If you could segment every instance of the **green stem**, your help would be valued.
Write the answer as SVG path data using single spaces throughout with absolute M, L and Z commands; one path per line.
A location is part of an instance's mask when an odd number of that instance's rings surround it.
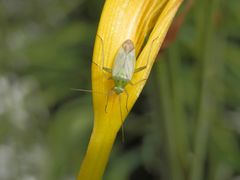
M 160 96 L 162 104 L 163 109 L 164 123 L 166 132 L 166 142 L 169 160 L 170 170 L 170 179 L 173 180 L 184 180 L 183 172 L 181 169 L 180 161 L 179 160 L 177 146 L 177 141 L 175 129 L 174 117 L 172 109 L 171 99 L 170 88 L 167 69 L 167 62 L 162 60 L 161 65 L 161 69 L 157 68 L 156 78 L 160 78 L 159 80 L 161 88 L 161 91 Z
M 197 122 L 196 135 L 194 141 L 194 155 L 191 172 L 190 177 L 191 180 L 200 180 L 204 179 L 204 172 L 203 170 L 206 157 L 207 146 L 207 142 L 209 137 L 209 130 L 211 123 L 211 116 L 214 111 L 214 103 L 213 96 L 214 96 L 211 92 L 213 80 L 211 76 L 214 69 L 214 64 L 212 63 L 213 59 L 213 34 L 214 36 L 213 29 L 213 17 L 215 10 L 215 6 L 216 0 L 205 0 L 202 5 L 203 5 L 199 11 L 199 15 L 202 16 L 200 24 L 202 23 L 204 24 L 200 30 L 200 34 L 199 38 L 201 55 L 199 55 L 202 65 L 202 72 L 200 93 L 199 100 L 200 100 L 198 112 Z M 204 8 L 204 13 L 202 12 Z
M 168 51 L 168 55 L 169 69 L 170 73 L 169 73 L 171 80 L 170 79 L 171 87 L 171 91 L 172 95 L 171 95 L 173 114 L 173 119 L 175 123 L 174 128 L 175 126 L 176 139 L 176 143 L 178 155 L 182 170 L 186 173 L 188 168 L 187 156 L 190 150 L 189 140 L 188 135 L 188 131 L 189 129 L 187 125 L 187 120 L 185 115 L 184 114 L 184 106 L 183 102 L 184 92 L 184 88 L 181 81 L 181 72 L 180 55 L 178 51 L 178 45 L 173 45 Z

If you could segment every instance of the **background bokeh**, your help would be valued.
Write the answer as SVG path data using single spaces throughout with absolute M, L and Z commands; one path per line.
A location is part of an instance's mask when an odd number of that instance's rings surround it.
M 125 143 L 121 142 L 121 133 L 117 138 L 104 176 L 104 180 L 193 180 L 192 166 L 197 169 L 198 165 L 204 165 L 199 177 L 203 180 L 240 180 L 240 174 L 240 21 L 240 0 L 196 0 L 186 17 L 175 40 L 159 54 L 149 79 L 143 91 L 125 123 Z M 91 89 L 91 60 L 95 35 L 104 0 L 0 0 L 0 180 L 74 180 L 77 174 L 89 140 L 93 122 L 92 100 L 90 94 L 70 90 L 70 88 L 80 88 Z M 184 4 L 178 13 L 183 12 Z

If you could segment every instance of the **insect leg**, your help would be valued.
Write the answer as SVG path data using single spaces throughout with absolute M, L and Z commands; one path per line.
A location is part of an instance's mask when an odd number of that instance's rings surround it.
M 95 62 L 93 60 L 92 63 L 98 67 L 100 69 L 102 69 L 102 67 Z
M 127 97 L 126 102 L 126 108 L 127 112 L 129 112 L 128 105 L 129 94 L 125 88 L 124 90 L 126 94 L 126 99 Z
M 147 68 L 149 61 L 149 59 L 151 52 L 154 41 L 158 39 L 158 37 L 156 37 L 152 42 L 151 44 L 150 51 L 149 51 L 146 65 L 143 66 L 135 69 L 134 73 L 140 72 L 141 71 L 145 69 L 146 68 Z
M 107 113 L 107 110 L 109 98 L 113 93 L 113 91 L 114 93 L 113 88 L 108 92 L 105 106 L 105 113 Z
M 92 61 L 93 64 L 97 66 L 97 67 L 105 72 L 109 72 L 107 71 L 103 68 L 99 66 L 96 62 Z M 103 74 L 106 79 L 110 79 L 109 78 L 104 72 Z
M 121 102 L 121 95 L 119 95 L 119 100 L 120 114 L 122 126 L 121 124 L 122 139 L 122 143 L 124 143 L 125 139 L 124 132 L 124 124 L 122 115 Z
M 104 51 L 104 45 L 103 40 L 100 35 L 97 34 L 96 36 L 101 40 L 102 54 L 101 52 L 102 56 L 102 64 L 101 69 L 108 73 L 111 73 L 112 71 L 112 69 L 104 66 L 104 56 L 105 58 Z M 96 64 L 99 68 L 99 66 L 95 61 L 94 64 Z
M 136 82 L 133 83 L 132 81 L 129 81 L 129 84 L 133 86 L 134 86 L 142 82 L 147 80 L 148 79 L 144 79 L 140 80 Z
M 101 41 L 102 49 L 101 47 L 102 51 L 102 67 L 104 67 L 104 45 L 103 40 L 100 35 L 96 34 L 98 35 L 96 35 Z
M 104 67 L 102 68 L 105 72 L 109 73 L 112 73 L 112 69 L 111 68 Z

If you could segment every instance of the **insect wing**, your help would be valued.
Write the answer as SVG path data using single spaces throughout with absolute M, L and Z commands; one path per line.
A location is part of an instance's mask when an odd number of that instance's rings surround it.
M 130 80 L 131 80 L 134 73 L 135 67 L 136 58 L 135 57 L 135 50 L 133 50 L 127 54 L 124 66 L 125 66 L 125 70 L 127 78 Z
M 114 65 L 113 67 L 113 71 L 112 73 L 113 77 L 120 77 L 129 80 L 131 80 L 134 72 L 136 59 L 135 58 L 135 52 L 134 48 L 131 52 L 128 53 L 121 47 L 115 59 Z

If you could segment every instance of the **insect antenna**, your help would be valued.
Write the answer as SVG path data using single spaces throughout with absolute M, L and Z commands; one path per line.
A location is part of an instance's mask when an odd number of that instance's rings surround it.
M 75 88 L 70 88 L 70 90 L 83 92 L 94 93 L 107 95 L 105 94 L 107 93 L 96 91 L 85 89 L 83 89 L 79 88 L 81 89 Z

